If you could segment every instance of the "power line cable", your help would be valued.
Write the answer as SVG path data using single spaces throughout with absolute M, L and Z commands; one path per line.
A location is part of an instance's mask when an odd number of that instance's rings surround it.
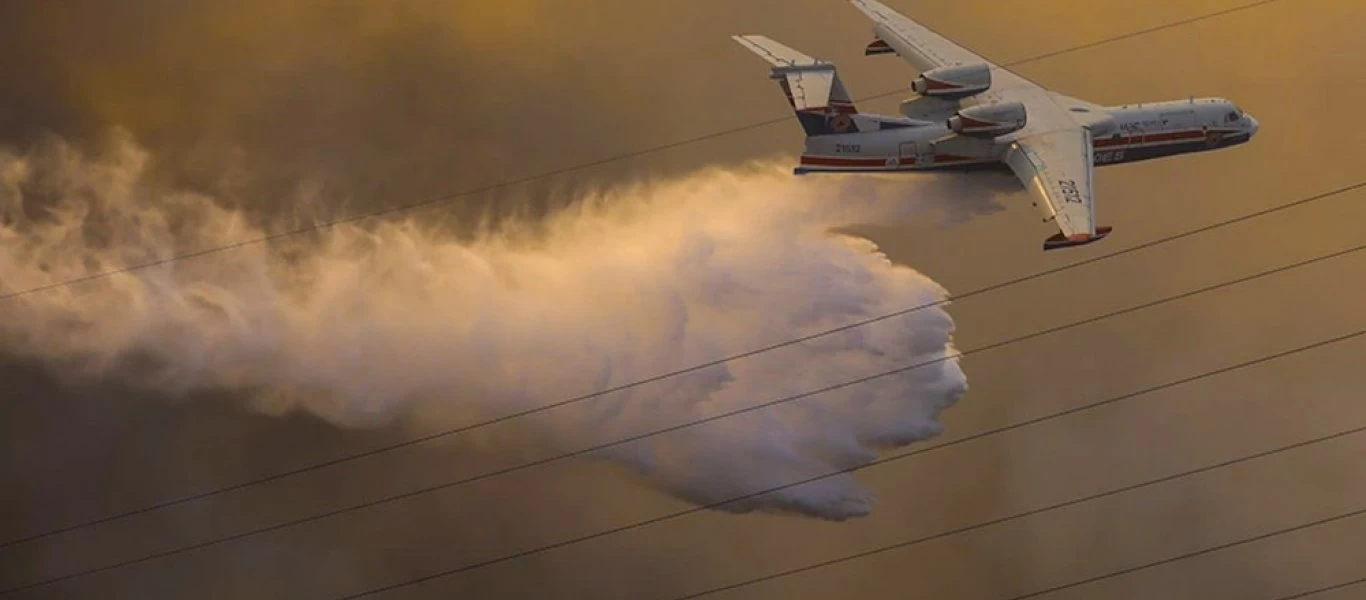
M 941 300 L 916 306 L 770 345 L 588 394 L 517 412 L 473 424 L 445 430 L 423 436 L 235 484 L 209 490 L 118 513 L 44 531 L 0 543 L 0 549 L 208 498 L 348 462 L 427 442 L 712 367 L 900 316 L 935 307 L 1173 241 L 1312 202 L 1366 186 L 1365 181 L 1329 192 L 1126 248 L 1120 250 L 991 285 Z M 536 180 L 735 133 L 791 119 L 784 117 L 604 159 L 513 181 L 493 185 L 415 204 L 402 206 L 214 248 L 199 251 L 8 294 L 0 295 L 0 301 L 55 288 L 252 245 L 389 213 L 403 211 L 460 197 Z M 1027 58 L 1002 65 L 1008 67 L 1217 17 L 1280 1 L 1264 0 Z M 902 93 L 903 89 L 866 97 L 862 101 Z
M 676 598 L 673 600 L 690 600 L 759 583 L 852 561 L 883 553 L 998 525 L 1132 491 L 1217 470 L 1365 432 L 1366 425 L 1261 452 L 1138 483 L 1075 499 L 952 530 L 880 547 L 854 554 L 776 573 Z M 1232 543 L 1206 549 L 1178 557 L 1166 559 L 1089 580 L 1096 580 L 1162 564 L 1273 536 L 1366 514 L 1366 509 L 1359 509 L 1329 518 Z M 1073 584 L 1011 599 L 1016 600 L 1081 584 Z
M 1192 229 L 1093 257 L 1000 282 L 935 301 L 918 305 L 803 336 L 594 392 L 464 426 L 453 428 L 274 474 L 79 523 L 53 529 L 0 543 L 0 549 L 200 500 L 416 445 L 554 409 L 757 355 L 927 309 L 944 305 L 1136 252 L 1305 205 L 1366 187 L 1366 180 L 1286 203 Z
M 1357 585 L 1366 584 L 1366 578 L 1362 578 L 1339 584 L 1318 588 L 1305 592 L 1276 599 L 1277 600 L 1297 600 L 1313 596 L 1320 594 L 1347 588 Z
M 475 188 L 421 201 L 355 215 L 229 244 L 188 252 L 150 261 L 0 295 L 2 301 L 48 290 L 129 273 L 175 262 L 219 253 L 381 216 L 418 209 L 465 197 L 553 177 L 731 135 L 792 120 L 791 115 L 757 122 L 591 161 Z M 1037 55 L 998 65 L 1004 68 L 1017 66 L 1065 54 L 1211 19 L 1283 1 L 1279 0 L 1261 0 L 1106 38 Z M 854 100 L 861 102 L 907 93 L 903 87 Z
M 449 570 L 345 597 L 340 600 L 349 600 L 424 582 L 560 548 L 697 513 L 839 475 L 858 471 L 994 436 L 1091 410 L 1129 399 L 1180 386 L 1219 375 L 1251 367 L 1282 358 L 1357 338 L 1366 335 L 1366 328 L 1352 333 L 1339 336 L 1173 381 L 1168 382 L 1044 416 L 997 428 L 901 454 L 872 461 L 864 465 L 837 471 L 707 505 L 681 511 L 560 542 Z
M 24 590 L 133 565 L 286 528 L 491 478 L 566 459 L 588 455 L 609 448 L 775 406 L 839 389 L 856 385 L 952 359 L 1006 346 L 1240 284 L 1366 250 L 1366 243 L 1353 247 L 1177 294 L 985 345 L 951 355 L 928 360 L 735 410 L 631 436 L 614 441 L 456 480 L 357 504 L 284 522 L 60 576 L 2 591 L 7 592 Z M 512 559 L 711 508 L 835 475 L 837 472 L 720 503 L 698 507 L 557 544 L 499 558 L 492 561 L 464 567 L 445 573 L 449 574 Z M 1358 332 L 1335 340 L 1340 341 L 1364 333 Z M 947 446 L 942 444 L 924 451 Z M 865 467 L 880 463 L 874 460 Z M 1070 414 L 1073 410 L 1058 414 Z
M 1188 559 L 1268 539 L 1303 530 L 1330 524 L 1366 514 L 1366 507 L 1306 523 L 1248 537 L 1175 556 L 1162 559 L 1061 585 L 1010 598 L 1009 600 L 1024 600 L 1113 578 L 1156 567 L 1178 562 Z
M 58 528 L 0 543 L 0 549 L 129 517 L 196 501 L 419 444 L 539 413 L 757 355 L 916 312 L 944 305 L 1165 244 L 1301 206 L 1366 187 L 1366 180 L 1329 191 L 1121 249 L 1116 251 L 1018 277 L 931 302 L 918 305 L 803 336 L 594 392 L 464 426 L 457 427 L 243 482 L 84 522 Z

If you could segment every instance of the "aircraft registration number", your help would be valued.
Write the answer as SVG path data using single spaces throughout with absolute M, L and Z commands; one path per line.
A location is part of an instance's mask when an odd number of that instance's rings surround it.
M 835 144 L 835 149 L 837 153 L 861 153 L 861 144 Z
M 1078 203 L 1082 203 L 1082 199 L 1076 184 L 1074 180 L 1059 180 L 1059 186 L 1065 202 Z
M 1123 150 L 1115 150 L 1113 151 L 1105 151 L 1095 153 L 1095 162 L 1099 164 L 1105 164 L 1124 161 L 1125 153 Z

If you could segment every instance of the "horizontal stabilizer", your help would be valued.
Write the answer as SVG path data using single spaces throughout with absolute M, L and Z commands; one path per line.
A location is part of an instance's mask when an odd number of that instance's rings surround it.
M 833 63 L 815 58 L 761 35 L 737 35 L 732 38 L 771 65 L 770 78 L 778 81 L 807 136 L 839 134 L 859 131 L 859 126 L 852 116 L 857 114 L 857 109 L 837 73 Z
M 768 62 L 775 67 L 775 72 L 825 67 L 833 70 L 833 64 L 814 58 L 762 35 L 737 35 L 732 38 Z
M 830 113 L 848 114 L 857 112 L 852 100 L 839 78 L 834 64 L 815 58 L 761 35 L 737 35 L 732 38 L 771 64 L 771 77 L 780 80 L 792 106 L 797 112 Z

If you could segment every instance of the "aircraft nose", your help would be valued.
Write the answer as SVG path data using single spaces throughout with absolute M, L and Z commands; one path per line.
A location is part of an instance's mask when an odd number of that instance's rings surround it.
M 1255 135 L 1259 129 L 1259 122 L 1255 118 L 1250 115 L 1247 115 L 1248 120 L 1249 124 L 1249 136 Z

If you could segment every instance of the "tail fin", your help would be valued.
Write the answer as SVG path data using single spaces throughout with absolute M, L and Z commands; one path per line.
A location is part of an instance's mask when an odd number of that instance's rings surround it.
M 840 79 L 833 64 L 804 54 L 763 36 L 746 35 L 731 37 L 772 65 L 770 78 L 778 80 L 807 136 L 814 136 L 856 132 L 859 128 L 852 116 L 858 113 L 852 99 Z

